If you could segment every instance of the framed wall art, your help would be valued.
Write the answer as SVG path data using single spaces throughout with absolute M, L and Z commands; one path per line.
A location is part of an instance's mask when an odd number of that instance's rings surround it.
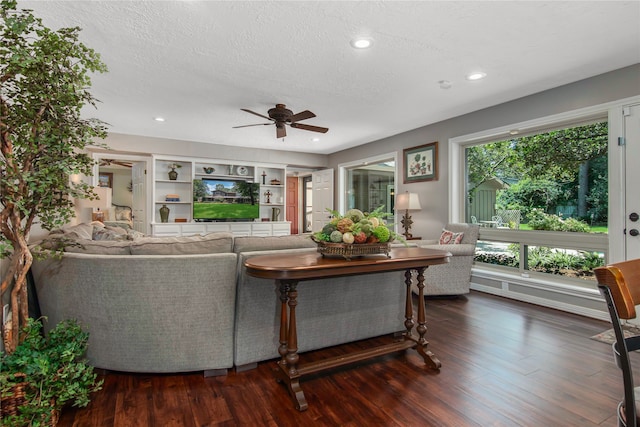
M 403 150 L 403 156 L 404 162 L 403 167 L 405 184 L 414 182 L 438 180 L 438 141 L 431 143 Z
M 113 186 L 113 173 L 107 173 L 101 172 L 99 173 L 98 186 L 101 187 L 107 187 L 112 188 Z

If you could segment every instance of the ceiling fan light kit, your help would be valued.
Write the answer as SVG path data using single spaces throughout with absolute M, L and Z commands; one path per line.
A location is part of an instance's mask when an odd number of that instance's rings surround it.
M 282 138 L 286 137 L 286 125 L 288 125 L 292 128 L 321 133 L 325 133 L 329 130 L 328 128 L 299 123 L 299 121 L 316 117 L 316 115 L 309 110 L 305 110 L 296 114 L 294 114 L 291 110 L 286 108 L 285 104 L 278 104 L 273 108 L 269 109 L 266 116 L 248 109 L 241 109 L 241 110 L 268 120 L 270 120 L 270 123 L 264 123 L 236 126 L 232 128 L 239 128 L 255 126 L 270 125 L 274 124 L 276 128 L 276 138 Z

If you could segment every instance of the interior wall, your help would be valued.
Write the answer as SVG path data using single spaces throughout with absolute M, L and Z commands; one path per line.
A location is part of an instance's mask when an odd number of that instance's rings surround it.
M 396 194 L 406 191 L 419 193 L 422 210 L 418 212 L 412 212 L 414 223 L 412 227 L 413 234 L 418 235 L 425 239 L 435 239 L 440 235 L 442 227 L 448 222 L 450 216 L 448 204 L 449 195 L 448 162 L 448 142 L 450 138 L 552 115 L 640 95 L 640 64 L 624 68 L 484 109 L 369 143 L 365 145 L 334 153 L 328 156 L 328 167 L 338 170 L 339 164 L 386 153 L 396 149 L 398 153 L 399 182 L 397 183 Z M 429 143 L 438 140 L 438 180 L 406 184 L 403 183 L 403 149 L 410 148 Z M 339 193 L 335 187 L 335 205 L 338 206 Z
M 285 164 L 293 167 L 310 168 L 326 168 L 328 160 L 327 155 L 294 152 L 279 150 L 258 149 L 180 140 L 149 137 L 114 133 L 110 133 L 104 141 L 110 149 L 118 152 L 142 155 L 147 154 L 173 155 L 178 156 L 210 158 L 215 159 L 267 163 Z

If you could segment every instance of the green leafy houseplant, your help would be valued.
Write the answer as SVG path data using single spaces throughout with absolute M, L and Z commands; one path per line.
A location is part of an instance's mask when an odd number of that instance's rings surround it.
M 19 406 L 16 414 L 2 414 L 2 426 L 38 426 L 55 425 L 60 412 L 64 406 L 69 404 L 80 407 L 88 406 L 90 393 L 101 389 L 103 381 L 97 381 L 97 374 L 83 359 L 87 347 L 88 335 L 74 320 L 67 320 L 60 323 L 44 338 L 41 332 L 41 321 L 29 318 L 24 331 L 24 339 L 11 354 L 1 353 L 0 389 L 4 407 L 5 399 L 10 398 L 16 384 L 26 381 L 23 387 L 25 402 Z M 25 374 L 24 378 L 20 376 L 15 374 Z
M 89 146 L 105 146 L 95 140 L 106 136 L 106 128 L 101 121 L 81 117 L 81 110 L 86 104 L 95 106 L 95 100 L 88 90 L 91 83 L 88 74 L 92 72 L 106 72 L 106 67 L 101 61 L 99 55 L 78 41 L 80 28 L 64 28 L 54 31 L 44 26 L 39 18 L 34 17 L 30 10 L 17 10 L 16 0 L 0 0 L 0 258 L 8 259 L 6 272 L 1 279 L 2 304 L 10 300 L 10 320 L 2 326 L 4 348 L 9 354 L 18 346 L 20 329 L 27 323 L 28 307 L 26 276 L 34 257 L 27 245 L 33 224 L 39 222 L 42 228 L 49 230 L 67 224 L 74 215 L 74 198 L 97 198 L 89 184 L 71 182 L 70 175 L 92 175 L 93 159 L 83 151 Z

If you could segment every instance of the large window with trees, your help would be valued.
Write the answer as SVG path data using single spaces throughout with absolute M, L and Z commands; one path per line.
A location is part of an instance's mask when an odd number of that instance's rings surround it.
M 516 268 L 525 273 L 533 272 L 557 274 L 565 276 L 592 279 L 592 269 L 605 262 L 604 251 L 581 249 L 591 245 L 579 243 L 590 237 L 564 237 L 555 232 L 588 234 L 607 233 L 608 207 L 608 166 L 607 162 L 608 140 L 608 125 L 606 121 L 597 121 L 521 136 L 516 134 L 498 141 L 485 142 L 465 148 L 466 180 L 465 214 L 467 221 L 481 224 L 481 236 L 475 262 L 498 265 L 507 268 Z M 534 238 L 520 233 L 520 231 L 539 232 Z

